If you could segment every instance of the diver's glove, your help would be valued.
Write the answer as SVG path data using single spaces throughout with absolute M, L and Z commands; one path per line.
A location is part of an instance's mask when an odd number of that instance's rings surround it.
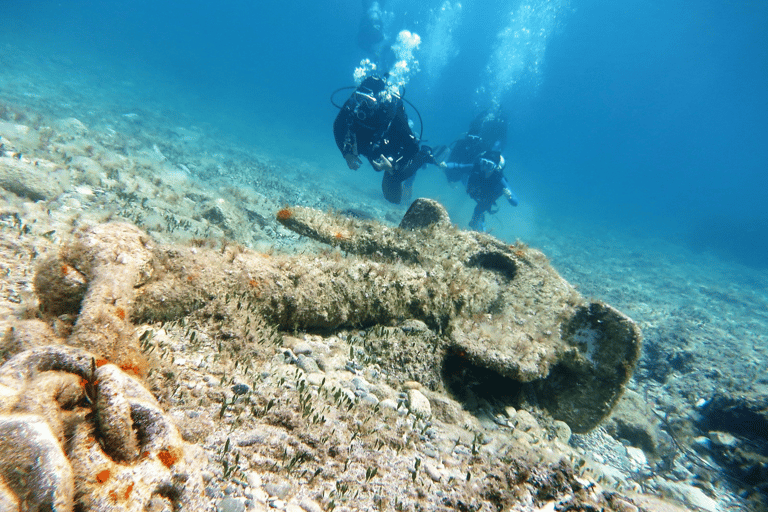
M 361 166 L 361 161 L 358 156 L 353 153 L 346 153 L 344 157 L 349 168 L 349 169 L 356 170 Z

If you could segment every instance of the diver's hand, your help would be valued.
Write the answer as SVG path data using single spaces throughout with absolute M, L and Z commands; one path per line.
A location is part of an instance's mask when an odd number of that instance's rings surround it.
M 361 166 L 361 161 L 358 156 L 352 153 L 349 153 L 344 155 L 347 164 L 349 169 L 356 170 Z
M 443 170 L 447 169 L 448 167 L 447 163 L 445 162 L 439 162 L 437 165 Z
M 518 206 L 519 202 L 519 200 L 516 195 L 513 194 L 509 188 L 504 188 L 503 192 L 506 198 L 511 206 Z
M 393 173 L 393 165 L 391 160 L 383 155 L 379 155 L 381 156 L 377 159 L 373 160 L 372 163 L 373 167 L 378 171 L 384 171 L 388 173 Z

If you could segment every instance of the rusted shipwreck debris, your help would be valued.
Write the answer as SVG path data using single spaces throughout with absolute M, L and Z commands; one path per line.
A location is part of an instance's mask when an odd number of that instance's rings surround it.
M 348 258 L 333 252 L 292 256 L 268 256 L 233 246 L 223 251 L 200 247 L 153 247 L 148 237 L 132 226 L 116 224 L 98 226 L 79 233 L 74 241 L 39 270 L 37 284 L 43 309 L 56 309 L 73 302 L 62 300 L 62 295 L 82 294 L 84 303 L 70 342 L 100 353 L 123 367 L 141 367 L 136 341 L 127 344 L 126 323 L 176 319 L 202 309 L 225 318 L 239 314 L 227 304 L 232 296 L 278 328 L 328 332 L 337 328 L 383 326 L 371 349 L 393 378 L 416 379 L 433 389 L 444 387 L 460 399 L 473 394 L 500 401 L 536 405 L 580 433 L 590 430 L 608 415 L 620 396 L 639 358 L 641 334 L 634 321 L 604 303 L 585 301 L 548 263 L 542 252 L 520 245 L 507 245 L 489 235 L 453 228 L 444 208 L 434 201 L 419 199 L 409 209 L 398 228 L 299 207 L 281 210 L 277 218 L 285 227 L 348 253 Z
M 347 252 L 388 264 L 386 278 L 379 279 L 370 268 L 356 276 L 360 282 L 347 288 L 361 287 L 365 301 L 352 295 L 351 304 L 365 305 L 357 319 L 360 323 L 383 323 L 412 318 L 421 319 L 441 336 L 431 338 L 432 347 L 410 345 L 411 359 L 406 354 L 410 346 L 402 343 L 389 352 L 422 367 L 411 375 L 426 380 L 438 378 L 460 396 L 472 382 L 478 391 L 502 400 L 534 401 L 556 419 L 565 421 L 576 433 L 589 431 L 608 415 L 616 403 L 640 356 L 641 333 L 634 321 L 603 302 L 588 302 L 550 266 L 544 254 L 521 244 L 509 246 L 487 234 L 459 230 L 452 226 L 444 208 L 435 201 L 420 199 L 414 202 L 396 230 L 377 223 L 332 215 L 300 207 L 282 210 L 277 218 L 291 230 Z M 324 303 L 326 283 L 318 281 L 317 298 Z M 390 312 L 386 317 L 376 316 L 377 305 Z M 309 328 L 323 323 L 310 321 L 303 325 Z M 437 367 L 442 374 L 434 376 Z
M 412 205 L 398 228 L 297 207 L 279 211 L 277 220 L 290 229 L 344 251 L 289 256 L 265 255 L 232 245 L 217 249 L 200 246 L 157 247 L 145 233 L 130 224 L 110 223 L 83 229 L 55 256 L 40 263 L 34 285 L 46 323 L 35 320 L 6 334 L 2 344 L 7 360 L 0 369 L 0 427 L 4 460 L 28 464 L 30 478 L 51 479 L 47 467 L 56 467 L 57 480 L 41 486 L 13 485 L 11 467 L 0 467 L 0 477 L 12 487 L 0 493 L 0 504 L 32 503 L 69 511 L 75 502 L 85 510 L 109 510 L 116 500 L 163 501 L 199 509 L 203 486 L 197 475 L 206 462 L 196 447 L 185 443 L 150 393 L 129 372 L 140 377 L 149 369 L 134 325 L 199 315 L 232 332 L 231 338 L 271 337 L 272 329 L 319 331 L 368 327 L 367 347 L 391 381 L 417 380 L 433 390 L 447 390 L 469 407 L 472 400 L 537 406 L 581 433 L 591 429 L 611 412 L 638 360 L 641 335 L 633 321 L 604 303 L 587 302 L 552 269 L 541 252 L 519 245 L 508 246 L 488 235 L 455 229 L 441 205 L 421 198 Z M 38 472 L 32 461 L 47 460 Z M 136 478 L 148 484 L 134 490 Z M 180 483 L 172 489 L 164 486 L 168 480 Z

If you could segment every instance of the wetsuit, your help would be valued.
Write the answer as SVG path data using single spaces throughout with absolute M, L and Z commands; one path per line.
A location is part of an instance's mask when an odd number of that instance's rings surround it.
M 473 230 L 484 231 L 485 212 L 496 213 L 493 209 L 498 198 L 505 194 L 510 205 L 517 206 L 519 202 L 518 198 L 511 190 L 508 182 L 503 174 L 501 155 L 496 151 L 489 151 L 481 154 L 477 159 L 467 179 L 467 194 L 477 202 L 470 225 Z M 485 164 L 489 162 L 496 166 L 492 172 L 487 172 Z
M 466 186 L 468 175 L 477 157 L 485 151 L 503 151 L 507 137 L 507 119 L 500 113 L 487 110 L 477 116 L 472 122 L 466 135 L 455 142 L 446 163 L 445 174 L 449 182 L 462 181 Z
M 382 183 L 382 190 L 386 199 L 394 203 L 400 203 L 402 195 L 402 183 L 415 175 L 416 171 L 426 163 L 435 163 L 429 148 L 420 146 L 409 125 L 402 98 L 387 88 L 386 82 L 383 78 L 372 76 L 365 79 L 344 104 L 334 122 L 334 136 L 339 149 L 351 168 L 355 169 L 359 166 L 358 155 L 367 158 L 375 170 L 384 172 Z M 382 161 L 382 157 L 386 158 L 387 162 Z

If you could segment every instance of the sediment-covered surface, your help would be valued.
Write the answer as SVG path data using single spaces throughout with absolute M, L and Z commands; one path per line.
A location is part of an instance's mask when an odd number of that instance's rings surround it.
M 333 187 L 312 188 L 306 165 L 282 162 L 213 137 L 203 128 L 147 110 L 85 108 L 87 88 L 73 94 L 68 107 L 19 93 L 11 86 L 0 108 L 0 277 L 0 326 L 3 330 L 0 410 L 3 432 L 0 501 L 6 508 L 59 503 L 57 510 L 160 510 L 183 506 L 190 510 L 536 510 L 540 509 L 671 510 L 674 503 L 707 510 L 758 509 L 765 489 L 765 438 L 760 429 L 745 430 L 741 418 L 762 419 L 765 400 L 765 276 L 647 246 L 615 256 L 625 240 L 554 227 L 530 243 L 543 250 L 457 230 L 435 204 L 421 201 L 410 215 Z M 645 340 L 640 354 L 637 328 L 642 327 Z

